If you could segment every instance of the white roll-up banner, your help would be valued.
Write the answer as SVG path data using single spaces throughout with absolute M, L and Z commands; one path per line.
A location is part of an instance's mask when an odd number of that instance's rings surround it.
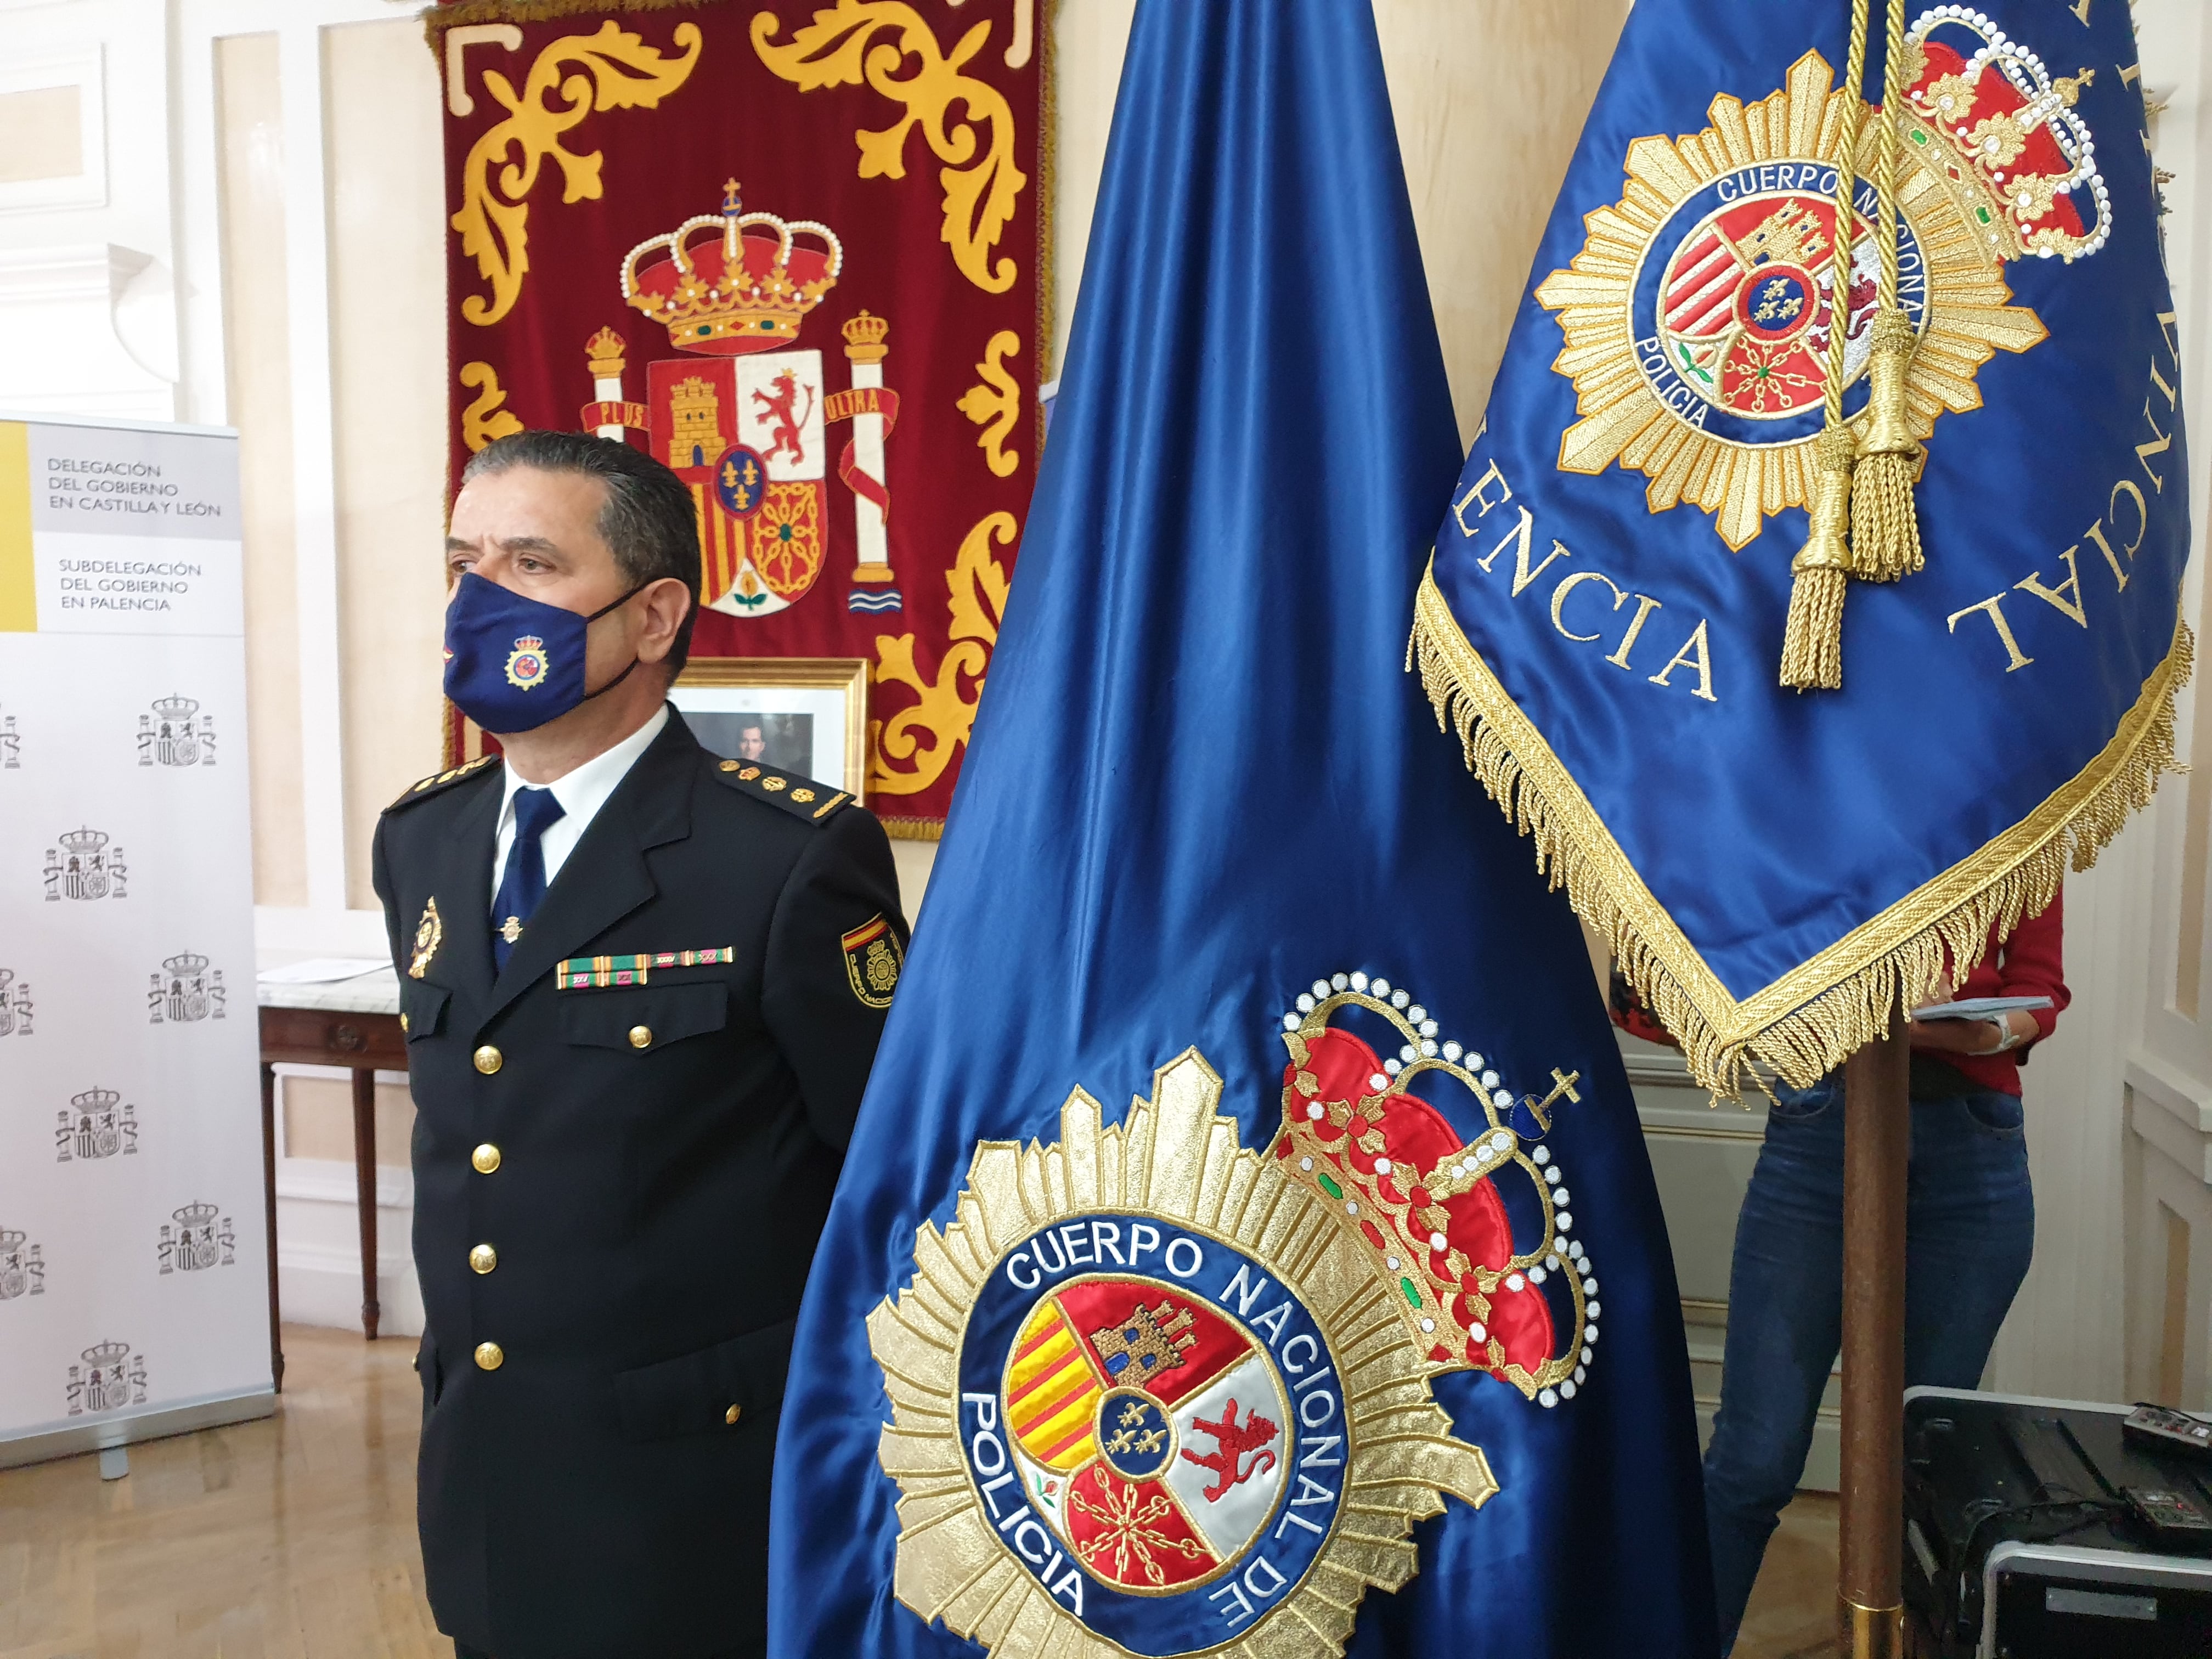
M 0 1466 L 266 1413 L 272 1397 L 254 974 L 240 526 L 236 435 L 208 428 L 0 419 Z

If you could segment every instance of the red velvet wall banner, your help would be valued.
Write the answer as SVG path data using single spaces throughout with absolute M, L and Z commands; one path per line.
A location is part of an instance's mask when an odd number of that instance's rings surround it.
M 456 477 L 474 449 L 522 427 L 594 429 L 641 447 L 677 469 L 698 501 L 705 570 L 696 656 L 864 658 L 871 664 L 868 802 L 897 833 L 933 836 L 944 818 L 994 643 L 1042 435 L 1035 398 L 1045 349 L 1044 22 L 1035 0 L 850 0 L 777 12 L 754 0 L 642 0 L 592 6 L 568 0 L 466 0 L 428 15 L 447 90 L 451 456 Z

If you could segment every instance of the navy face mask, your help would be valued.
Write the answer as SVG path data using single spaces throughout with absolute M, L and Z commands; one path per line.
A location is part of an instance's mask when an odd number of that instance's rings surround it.
M 517 593 L 471 571 L 462 574 L 446 614 L 444 689 L 446 696 L 483 729 L 495 734 L 514 734 L 542 726 L 617 685 L 638 665 L 636 660 L 597 690 L 586 690 L 587 629 L 591 623 L 616 610 L 649 583 L 642 583 L 588 617 Z

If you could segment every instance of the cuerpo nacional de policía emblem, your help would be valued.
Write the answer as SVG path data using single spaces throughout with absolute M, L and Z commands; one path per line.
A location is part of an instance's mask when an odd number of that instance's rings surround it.
M 1515 1096 L 1401 990 L 1359 973 L 1316 982 L 1284 1016 L 1283 1127 L 1265 1151 L 1242 1148 L 1236 1119 L 1217 1110 L 1224 1083 L 1194 1049 L 1173 1060 L 1115 1127 L 1080 1088 L 1063 1106 L 1056 1145 L 980 1144 L 950 1226 L 919 1229 L 914 1282 L 870 1316 L 869 1335 L 893 1408 L 878 1458 L 902 1490 L 894 1590 L 911 1610 L 1002 1655 L 1219 1656 L 1340 1651 L 1367 1586 L 1396 1589 L 1417 1571 L 1412 1528 L 1450 1496 L 1480 1507 L 1498 1487 L 1482 1450 L 1454 1438 L 1428 1379 L 1448 1370 L 1485 1370 L 1547 1409 L 1572 1400 L 1593 1359 L 1600 1306 L 1558 1165 L 1539 1142 L 1571 1074 L 1544 1099 Z M 1427 1073 L 1473 1096 L 1486 1127 L 1467 1141 L 1410 1085 Z M 1352 1013 L 1399 1045 L 1386 1060 L 1349 1025 Z M 1497 1189 L 1520 1182 L 1521 1243 Z
M 505 677 L 511 685 L 522 690 L 532 689 L 544 683 L 549 665 L 542 637 L 526 635 L 517 639 L 505 665 Z
M 1622 201 L 1589 215 L 1584 248 L 1535 289 L 1538 301 L 1558 315 L 1565 346 L 1553 366 L 1575 382 L 1580 420 L 1561 435 L 1559 468 L 1594 475 L 1615 463 L 1648 476 L 1647 504 L 1655 514 L 1688 501 L 1714 515 L 1717 532 L 1733 551 L 1758 537 L 1767 515 L 1810 502 L 1831 330 L 1845 328 L 1846 416 L 1865 414 L 1879 265 L 1875 186 L 1858 179 L 1853 259 L 1838 271 L 1837 163 L 1845 121 L 1857 118 L 1860 167 L 1872 155 L 1881 113 L 1833 88 L 1830 64 L 1809 52 L 1791 66 L 1784 88 L 1748 107 L 1730 95 L 1714 99 L 1706 131 L 1681 137 L 1645 137 L 1629 146 Z M 2011 304 L 2004 262 L 2030 256 L 2071 260 L 2095 253 L 2108 238 L 2110 207 L 2090 132 L 2073 107 L 2092 71 L 2054 78 L 2039 58 L 1973 8 L 1947 4 L 1924 12 L 1911 26 L 1899 183 L 1899 301 L 1919 337 L 1907 383 L 1914 436 L 1927 440 L 1942 412 L 1980 407 L 1974 376 L 1998 349 L 2023 353 L 2047 337 L 2034 311 Z

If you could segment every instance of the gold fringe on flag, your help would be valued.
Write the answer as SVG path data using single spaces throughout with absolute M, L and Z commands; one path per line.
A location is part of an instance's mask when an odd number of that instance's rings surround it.
M 1850 538 L 1856 574 L 1867 580 L 1890 581 L 1919 572 L 1924 564 L 1912 491 L 1923 453 L 1908 419 L 1906 384 L 1917 335 L 1899 301 L 1899 217 L 1896 175 L 1900 143 L 1900 112 L 1907 84 L 1905 0 L 1888 0 L 1885 75 L 1875 177 L 1880 218 L 1876 240 L 1881 258 L 1879 307 L 1873 322 L 1869 368 L 1870 400 L 1854 480 Z
M 1754 1080 L 1753 1060 L 1796 1086 L 1810 1086 L 1868 1042 L 1887 1034 L 1893 1012 L 1924 1003 L 1982 959 L 1992 927 L 2008 930 L 2049 905 L 2068 870 L 2086 871 L 2168 772 L 2184 769 L 2176 756 L 2174 699 L 2193 672 L 2193 635 L 2178 619 L 2172 644 L 2100 754 L 2013 826 L 1772 984 L 1738 1000 L 1721 984 L 1637 872 L 1574 781 L 1460 629 L 1430 573 L 1419 590 L 1407 664 L 1418 666 L 1443 730 L 1457 730 L 1469 768 L 1519 831 L 1534 838 L 1539 866 L 1607 941 L 1631 985 L 1681 1045 L 1693 1080 L 1716 1095 L 1736 1095 Z

